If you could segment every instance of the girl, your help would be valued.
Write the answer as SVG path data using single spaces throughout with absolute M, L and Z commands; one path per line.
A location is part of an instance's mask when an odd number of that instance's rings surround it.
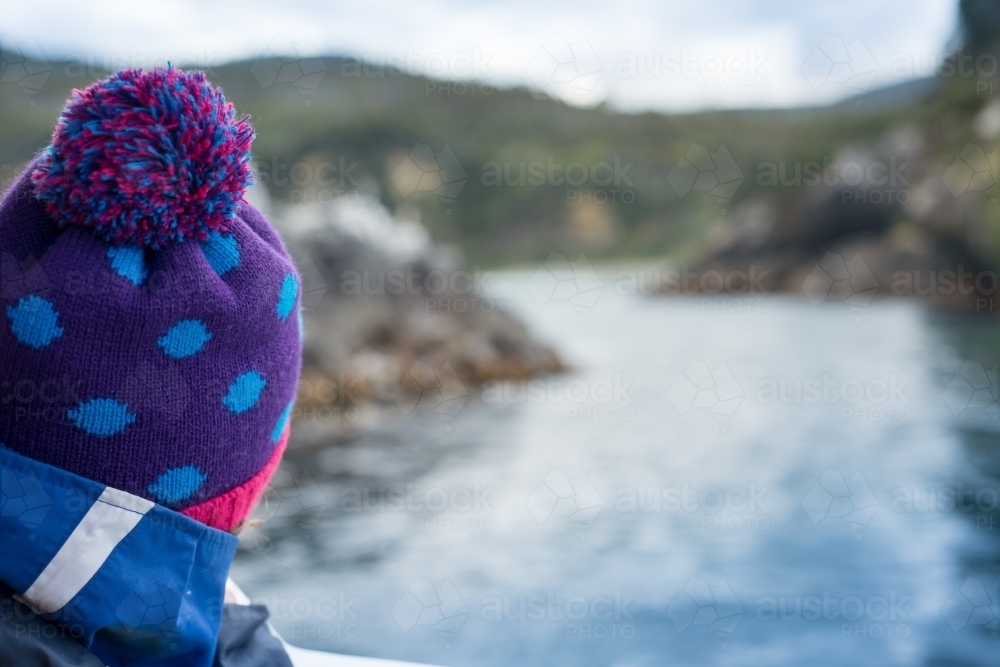
M 232 533 L 252 511 L 278 464 L 286 444 L 300 363 L 299 277 L 280 239 L 264 217 L 242 198 L 251 180 L 250 153 L 253 130 L 202 74 L 168 69 L 122 71 L 70 97 L 50 143 L 0 202 L 0 251 L 4 265 L 0 312 L 0 666 L 132 666 L 237 667 L 292 665 L 288 649 L 268 630 L 264 608 L 225 606 L 227 576 L 238 541 Z

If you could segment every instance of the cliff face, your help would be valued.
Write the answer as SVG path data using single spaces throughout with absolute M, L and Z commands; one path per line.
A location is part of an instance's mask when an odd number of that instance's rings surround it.
M 465 268 L 456 250 L 434 245 L 420 222 L 396 218 L 374 198 L 353 192 L 333 202 L 302 205 L 274 205 L 258 190 L 254 192 L 255 203 L 268 210 L 296 260 L 303 277 L 303 307 L 306 336 L 302 384 L 297 404 L 299 416 L 310 426 L 298 429 L 300 441 L 318 442 L 332 433 L 362 425 L 382 407 L 407 413 L 418 407 L 432 408 L 444 417 L 454 416 L 477 386 L 488 380 L 524 378 L 562 370 L 562 363 L 553 351 L 534 340 L 523 325 L 490 300 L 489 272 Z

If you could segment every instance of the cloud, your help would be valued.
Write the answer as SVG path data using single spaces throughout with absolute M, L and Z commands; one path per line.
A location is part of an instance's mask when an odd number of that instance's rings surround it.
M 71 55 L 128 62 L 152 59 L 214 64 L 238 58 L 255 58 L 279 36 L 310 39 L 322 53 L 362 55 L 368 58 L 407 57 L 416 71 L 431 71 L 446 78 L 474 78 L 496 85 L 532 85 L 529 62 L 554 34 L 574 43 L 583 38 L 606 69 L 599 88 L 611 105 L 624 110 L 688 111 L 709 108 L 780 107 L 828 103 L 853 92 L 833 85 L 814 88 L 803 74 L 803 63 L 829 35 L 850 44 L 858 36 L 867 45 L 879 67 L 873 85 L 877 87 L 907 78 L 907 72 L 893 72 L 893 59 L 906 58 L 923 65 L 915 74 L 931 71 L 956 29 L 957 12 L 955 0 L 908 0 L 805 3 L 788 0 L 751 4 L 735 0 L 710 0 L 688 4 L 642 0 L 624 3 L 513 0 L 509 2 L 487 2 L 375 0 L 364 3 L 326 3 L 313 0 L 276 4 L 259 0 L 201 2 L 197 0 L 155 1 L 139 4 L 122 0 L 59 0 L 44 5 L 21 3 L 6 7 L 2 32 L 18 40 L 35 39 L 49 58 Z M 686 57 L 701 74 L 652 73 L 646 76 L 616 76 L 616 66 L 630 54 L 644 57 L 647 64 L 668 57 Z M 733 62 L 750 53 L 767 55 L 757 76 L 712 72 L 717 60 Z M 467 60 L 478 52 L 480 66 L 469 69 Z

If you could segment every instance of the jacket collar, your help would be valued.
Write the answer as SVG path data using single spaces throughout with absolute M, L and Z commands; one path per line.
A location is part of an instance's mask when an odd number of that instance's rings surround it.
M 17 454 L 0 446 L 0 582 L 37 613 L 68 631 L 111 667 L 143 665 L 209 667 L 214 657 L 222 611 L 225 582 L 239 540 L 234 536 L 209 527 L 162 506 Z

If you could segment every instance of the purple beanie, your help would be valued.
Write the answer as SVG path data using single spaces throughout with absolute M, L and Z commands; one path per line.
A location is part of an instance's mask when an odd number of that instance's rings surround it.
M 302 331 L 299 313 L 299 276 L 277 233 L 242 196 L 251 181 L 250 157 L 251 127 L 201 73 L 168 69 L 122 71 L 81 91 L 74 91 L 55 129 L 51 145 L 30 165 L 0 203 L 0 446 L 175 509 L 222 530 L 239 525 L 260 496 L 284 449 L 299 375 Z

